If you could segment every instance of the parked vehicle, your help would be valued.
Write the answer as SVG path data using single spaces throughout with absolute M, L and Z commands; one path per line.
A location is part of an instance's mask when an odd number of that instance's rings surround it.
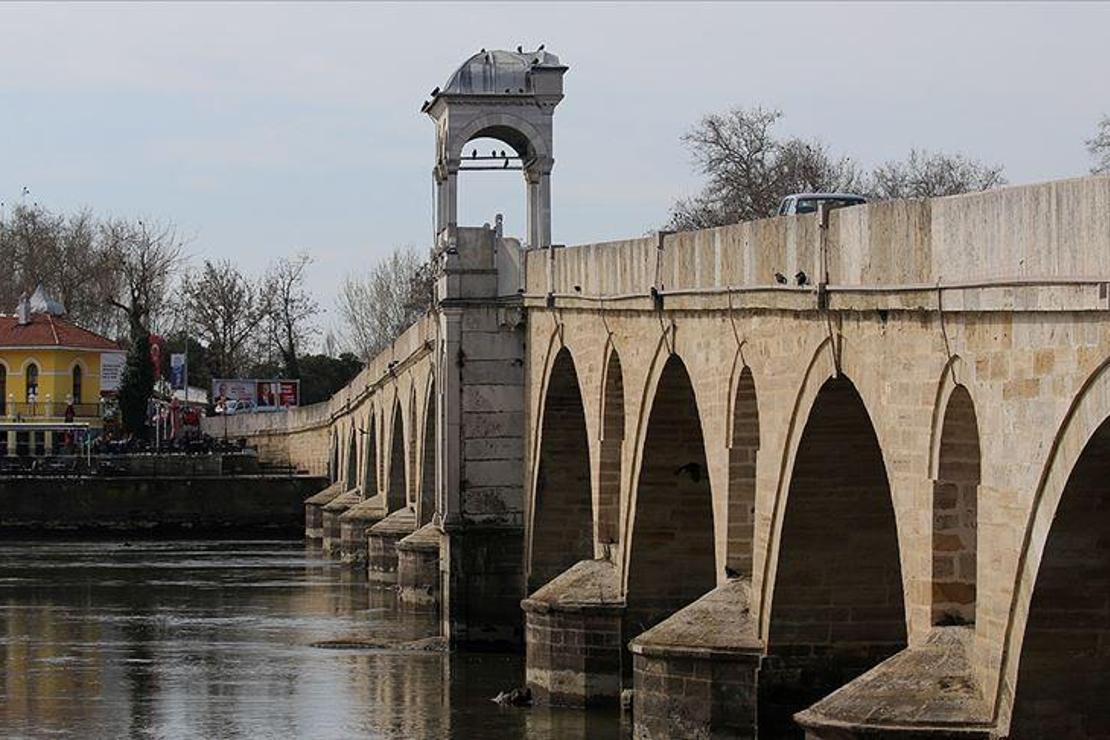
M 799 193 L 786 196 L 781 202 L 778 211 L 778 215 L 795 215 L 816 212 L 820 204 L 827 203 L 832 209 L 864 204 L 867 202 L 866 198 L 859 195 L 847 193 Z

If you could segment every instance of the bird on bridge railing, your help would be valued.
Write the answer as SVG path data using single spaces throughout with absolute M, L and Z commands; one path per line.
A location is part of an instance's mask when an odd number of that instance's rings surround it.
M 779 272 L 774 272 L 774 278 L 777 284 L 787 284 L 788 280 L 787 280 L 786 276 Z
M 794 276 L 798 286 L 805 286 L 808 282 L 808 277 L 804 271 L 800 271 Z

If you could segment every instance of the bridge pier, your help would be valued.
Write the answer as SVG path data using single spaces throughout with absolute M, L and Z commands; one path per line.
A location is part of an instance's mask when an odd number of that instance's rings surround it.
M 323 507 L 322 520 L 323 535 L 322 540 L 324 554 L 330 557 L 336 557 L 340 554 L 341 536 L 339 517 L 350 508 L 358 503 L 360 499 L 360 491 L 356 488 L 347 491 L 334 498 Z
M 523 544 L 523 530 L 515 527 L 482 527 L 469 525 L 455 529 L 448 528 L 441 539 L 442 607 L 443 632 L 452 644 L 480 649 L 517 649 L 524 639 L 519 597 L 525 591 L 525 578 L 522 564 Z
M 577 563 L 521 602 L 526 621 L 526 680 L 536 702 L 570 706 L 617 704 L 621 689 L 622 628 L 623 600 L 620 595 L 620 578 L 618 570 L 610 561 L 588 560 Z
M 345 563 L 358 564 L 366 564 L 368 557 L 368 546 L 367 537 L 369 529 L 383 518 L 382 504 L 369 500 L 363 500 L 353 506 L 338 517 L 340 532 L 340 560 Z
M 416 517 L 413 509 L 406 507 L 393 512 L 370 528 L 367 536 L 368 548 L 368 575 L 371 582 L 382 584 L 393 584 L 397 582 L 398 559 L 397 543 L 403 538 L 413 532 L 416 526 Z
M 398 565 L 397 572 L 399 601 L 409 606 L 428 608 L 438 608 L 440 600 L 440 571 L 439 564 L 440 542 L 440 530 L 436 525 L 429 523 L 397 542 Z
M 633 655 L 633 684 L 634 688 L 633 731 L 637 740 L 662 739 L 676 737 L 757 738 L 758 672 L 763 650 L 749 608 L 751 594 L 749 580 L 739 579 L 725 583 L 632 640 L 629 647 Z
M 934 627 L 923 644 L 907 648 L 803 711 L 794 715 L 794 719 L 805 731 L 807 740 L 850 740 L 858 738 L 930 738 L 958 740 L 988 740 L 993 734 L 990 710 L 972 668 L 973 626 Z
M 343 483 L 335 482 L 316 494 L 305 500 L 305 537 L 311 544 L 321 544 L 324 535 L 323 522 L 323 507 L 329 503 L 343 492 Z

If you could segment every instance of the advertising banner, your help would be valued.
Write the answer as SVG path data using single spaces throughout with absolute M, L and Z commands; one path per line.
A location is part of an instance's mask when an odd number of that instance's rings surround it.
M 187 359 L 185 353 L 172 353 L 170 357 L 170 376 L 171 388 L 174 390 L 181 390 L 185 389 L 186 383 L 186 375 Z
M 294 380 L 290 381 L 279 381 L 279 399 L 281 407 L 295 407 L 299 405 L 299 380 Z
M 100 354 L 100 391 L 118 391 L 126 362 L 126 354 L 122 352 L 108 352 Z
M 217 413 L 239 413 L 274 411 L 299 406 L 299 380 L 214 379 L 212 383 L 212 398 Z

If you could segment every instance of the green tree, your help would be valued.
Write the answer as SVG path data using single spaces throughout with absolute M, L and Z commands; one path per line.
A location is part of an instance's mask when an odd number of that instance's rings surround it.
M 362 370 L 363 364 L 354 353 L 345 352 L 337 358 L 322 354 L 308 355 L 300 357 L 301 387 L 301 404 L 305 405 L 326 400 L 352 380 Z
M 130 346 L 119 392 L 119 400 L 122 424 L 126 431 L 140 438 L 146 438 L 146 423 L 147 405 L 153 393 L 154 383 L 154 372 L 150 357 L 150 342 L 149 335 L 140 335 Z

